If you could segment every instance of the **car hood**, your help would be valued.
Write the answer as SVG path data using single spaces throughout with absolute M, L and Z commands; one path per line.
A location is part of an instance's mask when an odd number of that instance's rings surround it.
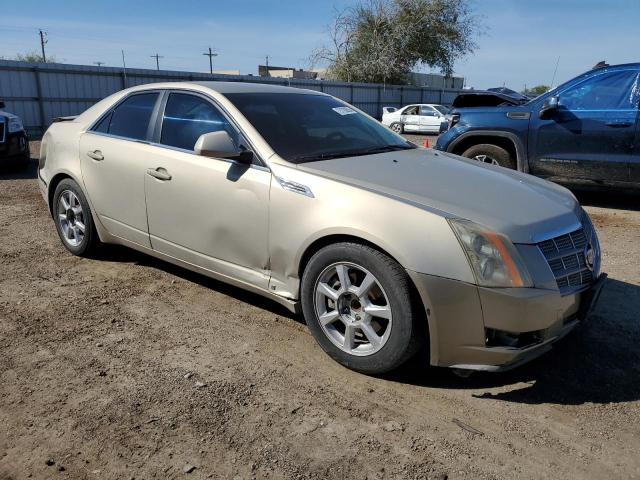
M 414 149 L 380 154 L 318 161 L 297 165 L 302 170 L 367 189 L 439 214 L 446 217 L 456 217 L 470 220 L 507 236 L 515 243 L 533 243 L 579 225 L 580 206 L 571 193 L 564 188 L 532 176 L 503 168 L 484 164 L 446 153 L 425 149 Z

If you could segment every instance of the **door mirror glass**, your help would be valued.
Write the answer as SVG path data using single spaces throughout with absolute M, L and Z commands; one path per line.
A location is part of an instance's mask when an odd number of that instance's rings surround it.
M 200 136 L 196 142 L 194 150 L 195 154 L 207 157 L 218 158 L 232 159 L 241 163 L 250 164 L 253 158 L 253 153 L 248 150 L 243 150 L 235 145 L 231 137 L 227 131 L 222 130 L 214 132 L 206 133 Z
M 539 113 L 539 117 L 542 119 L 548 119 L 558 110 L 559 106 L 559 96 L 550 96 L 544 103 Z

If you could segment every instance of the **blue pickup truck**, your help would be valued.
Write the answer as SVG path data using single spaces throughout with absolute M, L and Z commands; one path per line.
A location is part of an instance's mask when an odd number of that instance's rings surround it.
M 522 105 L 461 108 L 452 111 L 448 129 L 438 139 L 435 148 L 484 162 L 518 170 L 561 183 L 640 188 L 640 138 L 639 113 L 640 89 L 640 63 L 600 67 L 587 72 Z

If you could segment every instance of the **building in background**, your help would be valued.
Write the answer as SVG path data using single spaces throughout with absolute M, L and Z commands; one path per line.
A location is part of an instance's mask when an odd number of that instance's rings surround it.
M 232 75 L 240 75 L 240 70 L 238 69 L 224 69 L 222 70 L 213 70 L 212 74 Z
M 318 72 L 314 71 L 308 71 L 301 69 L 296 69 L 292 67 L 280 67 L 268 65 L 258 65 L 258 72 L 260 77 L 287 78 L 300 79 L 304 79 L 308 80 L 313 79 L 318 79 Z
M 413 86 L 420 87 L 442 89 L 462 89 L 464 85 L 464 77 L 452 76 L 446 76 L 434 73 L 426 73 L 410 72 L 407 78 L 408 84 Z

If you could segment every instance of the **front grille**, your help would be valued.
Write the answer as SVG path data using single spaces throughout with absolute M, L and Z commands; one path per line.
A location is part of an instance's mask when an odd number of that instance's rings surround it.
M 588 217 L 583 222 L 582 228 L 566 234 L 538 243 L 538 246 L 546 259 L 554 275 L 561 294 L 569 293 L 587 286 L 594 281 L 594 273 L 599 263 L 599 249 L 595 232 Z M 589 242 L 594 250 L 593 267 L 589 268 L 585 255 Z

